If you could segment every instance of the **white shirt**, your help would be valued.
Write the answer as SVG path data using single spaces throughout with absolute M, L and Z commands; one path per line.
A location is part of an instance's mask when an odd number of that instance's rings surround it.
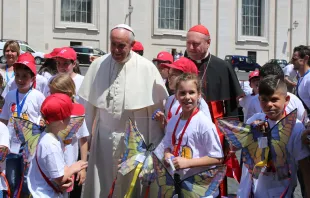
M 306 115 L 307 115 L 304 107 L 302 103 L 299 98 L 295 95 L 289 92 L 286 93 L 290 96 L 290 100 L 288 104 L 285 109 L 288 114 L 297 108 L 297 119 L 304 123 L 306 123 L 308 119 Z M 250 117 L 257 113 L 262 113 L 262 109 L 260 105 L 259 99 L 259 95 L 255 95 L 257 96 L 254 96 L 250 103 L 248 110 L 247 116 Z
M 52 76 L 49 72 L 46 71 L 42 73 L 42 76 L 46 78 L 48 82 Z
M 297 175 L 298 161 L 308 157 L 310 153 L 309 149 L 305 145 L 301 143 L 301 136 L 304 129 L 305 129 L 302 123 L 298 120 L 297 120 L 290 137 L 287 145 L 286 146 L 287 151 L 288 161 L 290 165 L 291 175 L 291 180 L 284 180 L 278 181 L 276 174 L 266 175 L 260 174 L 258 179 L 254 179 L 254 185 L 253 192 L 255 197 L 278 197 L 283 193 L 288 185 L 289 187 L 288 192 L 286 197 L 288 198 L 292 196 L 292 191 L 297 184 Z M 244 165 L 245 170 L 242 171 L 242 175 L 241 180 L 238 191 L 238 197 L 247 198 L 249 193 L 251 189 L 251 185 L 246 185 L 250 180 L 250 173 L 249 175 L 247 169 Z M 247 121 L 247 125 L 257 120 L 265 120 L 266 115 L 263 113 L 257 113 L 248 120 Z M 268 120 L 270 127 L 272 127 L 278 122 Z
M 239 81 L 239 85 L 240 84 L 242 90 L 244 91 L 245 95 L 248 95 L 253 93 L 253 90 L 250 86 L 250 82 L 248 81 Z
M 36 85 L 35 89 L 39 90 L 40 92 L 44 94 L 44 96 L 47 96 L 47 92 L 49 91 L 48 86 L 48 82 L 46 78 L 41 75 L 37 74 L 36 77 Z M 9 91 L 16 89 L 17 89 L 17 86 L 15 80 L 15 76 L 12 78 L 11 78 L 9 82 L 6 86 L 2 93 L 2 96 L 5 97 Z
M 0 123 L 0 146 L 4 146 L 5 147 L 10 148 L 10 146 L 9 131 L 6 125 L 1 122 Z M 0 190 L 6 190 L 8 189 L 4 179 L 3 177 L 0 177 Z M 5 174 L 6 166 L 6 161 L 2 162 L 0 162 L 0 171 Z
M 188 159 L 199 158 L 206 156 L 213 158 L 222 158 L 223 154 L 220 141 L 215 126 L 210 119 L 207 118 L 205 114 L 200 110 L 192 119 L 189 124 L 186 130 L 182 139 L 181 146 L 179 152 L 179 156 L 184 157 Z M 168 122 L 165 135 L 163 139 L 163 148 L 170 148 L 172 152 L 175 146 L 179 145 L 179 139 L 181 135 L 187 121 L 181 119 L 176 129 L 176 142 L 174 146 L 172 143 L 172 136 L 177 122 L 179 118 L 180 114 L 172 117 L 170 121 Z M 189 169 L 184 169 L 179 171 L 180 175 L 185 175 L 184 177 L 192 175 L 197 172 L 198 169 L 202 171 L 203 167 L 196 167 Z M 183 152 L 186 156 L 182 156 Z M 219 194 L 215 191 L 215 195 Z
M 171 111 L 171 115 L 174 116 L 180 114 L 182 111 L 182 109 L 180 105 L 178 100 L 175 97 L 175 95 L 170 95 L 172 96 L 169 96 L 166 102 L 165 107 L 165 115 L 167 119 L 169 111 L 169 110 Z M 200 98 L 199 102 L 198 100 L 199 105 L 199 109 L 211 120 L 212 120 L 209 109 L 208 105 L 203 98 Z M 173 102 L 173 104 L 171 103 Z M 170 108 L 171 106 L 171 110 Z M 172 107 L 171 105 L 172 104 Z
M 56 193 L 48 184 L 43 177 L 39 169 L 37 164 L 36 159 L 37 158 L 39 166 L 48 179 L 52 180 L 60 177 L 64 176 L 64 172 L 65 164 L 64 160 L 63 147 L 61 142 L 59 138 L 56 139 L 54 135 L 50 133 L 43 132 L 40 137 L 37 147 L 36 157 L 33 158 L 31 162 L 27 179 L 28 188 L 34 198 L 48 198 L 46 197 L 55 198 L 59 198 L 64 196 Z
M 294 82 L 297 82 L 297 74 L 298 74 L 297 70 L 294 70 L 294 65 L 292 64 L 291 64 L 287 65 L 287 66 L 283 68 L 284 75 L 289 77 L 290 80 Z
M 35 123 L 39 124 L 39 123 L 41 116 L 40 109 L 41 111 L 41 106 L 44 100 L 45 100 L 45 96 L 39 91 L 35 89 L 32 89 L 29 93 L 25 100 L 24 106 L 22 108 L 20 117 Z M 1 119 L 8 120 L 8 126 L 10 133 L 10 139 L 11 143 L 14 138 L 16 138 L 15 131 L 13 126 L 13 122 L 12 117 L 17 117 L 17 108 L 16 93 L 17 89 L 16 89 L 9 92 L 8 93 L 5 98 L 5 102 L 1 112 L 0 117 Z M 20 105 L 26 94 L 24 94 L 18 93 Z
M 3 77 L 4 83 L 4 85 L 8 84 L 8 82 L 10 82 L 13 78 L 14 80 L 15 75 L 13 70 L 11 71 L 6 72 L 6 68 L 5 67 L 2 69 L 0 69 L 0 73 Z
M 242 108 L 244 116 L 244 120 L 246 120 L 250 117 L 248 115 L 248 111 L 249 105 L 250 105 L 252 100 L 255 96 L 256 95 L 250 94 L 247 95 L 239 99 L 239 104 Z
M 309 109 L 310 107 L 310 71 L 309 73 L 305 75 L 299 79 L 299 84 L 297 90 L 298 88 L 297 92 L 299 96 L 307 106 Z
M 86 123 L 84 120 L 83 124 L 78 131 L 75 136 L 73 136 L 71 144 L 65 146 L 65 153 L 64 151 L 66 165 L 70 166 L 75 162 L 77 161 L 78 157 L 78 150 L 79 148 L 78 139 L 89 136 L 89 132 L 86 125 Z M 77 93 L 83 81 L 84 77 L 84 76 L 77 74 L 73 79 L 74 82 L 76 87 L 76 93 Z M 75 100 L 79 103 L 83 105 L 85 104 L 83 99 L 79 97 L 76 94 Z

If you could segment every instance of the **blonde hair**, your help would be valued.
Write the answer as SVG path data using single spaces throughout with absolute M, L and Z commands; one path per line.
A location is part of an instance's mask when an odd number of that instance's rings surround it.
M 50 91 L 51 90 L 52 90 L 56 93 L 62 93 L 67 95 L 71 98 L 74 103 L 75 101 L 74 102 L 75 94 L 75 88 L 76 90 L 75 84 L 71 77 L 67 74 L 58 74 L 54 77 L 53 77 L 49 84 Z
M 12 51 L 17 52 L 17 56 L 21 55 L 20 54 L 20 46 L 18 42 L 14 40 L 10 40 L 6 42 L 3 48 L 3 53 L 4 55 L 6 50 L 9 46 L 10 47 Z
M 192 81 L 190 80 L 194 81 L 195 85 L 196 85 L 197 91 L 200 95 L 201 91 L 201 87 L 202 88 L 201 82 L 196 74 L 190 73 L 184 73 L 180 75 L 177 79 L 176 83 L 176 87 L 175 92 L 177 93 L 178 90 L 181 83 L 181 82 Z

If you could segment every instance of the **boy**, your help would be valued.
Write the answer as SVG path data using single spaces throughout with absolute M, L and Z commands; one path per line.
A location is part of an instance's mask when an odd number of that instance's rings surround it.
M 304 107 L 302 103 L 299 98 L 295 95 L 289 92 L 287 94 L 289 95 L 290 99 L 286 108 L 287 113 L 291 112 L 297 108 L 297 119 L 304 123 L 306 123 L 308 119 L 306 115 L 306 112 Z M 282 69 L 280 66 L 273 64 L 268 63 L 264 65 L 259 69 L 259 73 L 260 79 L 262 79 L 268 76 L 272 75 L 276 76 L 282 80 L 284 80 L 284 74 Z M 254 97 L 253 97 L 248 108 L 248 113 L 247 111 L 248 117 L 252 116 L 256 113 L 261 113 L 262 109 L 260 105 L 258 95 Z
M 1 155 L 0 162 L 0 192 L 1 190 L 4 196 L 2 197 L 6 197 L 6 195 L 11 196 L 10 193 L 6 193 L 8 190 L 6 174 L 6 166 L 5 162 L 7 154 L 9 151 L 9 131 L 6 125 L 0 122 L 0 157 Z
M 243 108 L 244 120 L 247 120 L 249 118 L 247 114 L 248 108 L 251 103 L 251 99 L 252 100 L 254 96 L 258 94 L 258 86 L 260 79 L 259 75 L 259 71 L 254 71 L 250 73 L 249 78 L 250 87 L 252 88 L 252 93 L 249 94 L 243 97 L 239 100 L 239 105 Z
M 168 79 L 169 67 L 164 66 L 164 63 L 168 64 L 172 64 L 173 62 L 173 57 L 169 52 L 163 51 L 159 53 L 158 52 L 157 58 L 153 59 L 153 62 L 157 67 L 165 83 L 165 85 L 169 93 L 169 95 L 171 95 L 173 94 L 169 87 Z
M 8 156 L 6 163 L 7 168 L 6 173 L 12 194 L 19 193 L 22 186 L 23 178 L 24 162 L 22 156 L 21 142 L 17 139 L 13 126 L 13 122 L 12 117 L 20 117 L 35 123 L 39 123 L 41 118 L 40 111 L 41 105 L 45 98 L 43 94 L 39 91 L 35 89 L 33 89 L 32 85 L 35 81 L 36 77 L 36 68 L 34 58 L 30 53 L 24 53 L 18 57 L 17 62 L 13 64 L 15 75 L 15 81 L 18 88 L 11 91 L 7 94 L 5 98 L 5 102 L 0 116 L 0 121 L 7 125 L 9 129 L 10 133 L 9 135 L 10 139 L 10 153 Z M 24 194 L 28 194 L 27 190 L 26 188 Z M 14 181 L 10 179 L 14 177 Z
M 301 144 L 301 135 L 304 128 L 303 124 L 297 119 L 287 144 L 285 145 L 287 161 L 288 162 L 291 174 L 290 179 L 278 180 L 277 173 L 272 170 L 260 174 L 258 179 L 252 178 L 252 180 L 247 168 L 243 165 L 242 177 L 238 192 L 239 197 L 247 197 L 249 192 L 253 193 L 254 197 L 292 197 L 293 191 L 297 184 L 297 169 L 299 168 L 303 176 L 310 175 L 308 157 L 310 155 L 310 151 L 305 145 Z M 275 124 L 287 115 L 285 107 L 289 104 L 290 97 L 287 93 L 287 88 L 284 80 L 275 76 L 268 76 L 261 81 L 259 85 L 259 100 L 263 113 L 258 113 L 247 120 L 247 124 L 251 124 L 265 121 L 264 126 L 269 125 L 269 128 L 265 131 L 269 132 Z M 303 177 L 306 186 L 305 188 L 308 195 L 310 192 L 310 182 L 309 177 Z M 275 135 L 274 130 L 271 135 Z M 252 182 L 252 186 L 247 184 Z
M 56 93 L 46 98 L 42 105 L 41 110 L 42 116 L 45 120 L 47 125 L 45 131 L 40 136 L 40 137 L 35 156 L 32 160 L 29 171 L 29 174 L 27 179 L 28 183 L 28 187 L 31 193 L 33 198 L 49 197 L 54 198 L 63 196 L 60 186 L 64 187 L 68 182 L 68 187 L 71 182 L 70 177 L 74 174 L 87 167 L 87 162 L 79 161 L 68 167 L 65 163 L 62 140 L 56 135 L 62 130 L 66 129 L 69 123 L 71 115 L 81 115 L 85 113 L 85 110 L 83 106 L 79 104 L 74 104 L 69 96 L 60 93 Z

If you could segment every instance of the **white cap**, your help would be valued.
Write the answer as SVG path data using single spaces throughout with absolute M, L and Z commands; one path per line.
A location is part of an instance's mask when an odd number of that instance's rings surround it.
M 120 24 L 118 25 L 117 25 L 111 29 L 111 31 L 115 29 L 120 28 L 125 29 L 133 33 L 133 35 L 135 35 L 133 29 L 129 26 L 126 24 Z

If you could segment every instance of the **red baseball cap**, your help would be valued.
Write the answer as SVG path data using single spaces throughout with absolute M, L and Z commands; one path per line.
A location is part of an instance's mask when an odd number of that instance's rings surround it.
M 36 75 L 37 74 L 36 69 L 35 61 L 33 56 L 31 55 L 33 54 L 28 53 L 24 53 L 20 55 L 17 60 L 13 65 L 14 68 L 18 67 L 19 65 L 23 65 L 27 67 L 31 70 L 34 75 Z
M 49 59 L 54 58 L 61 50 L 61 48 L 54 48 L 52 52 L 48 54 L 46 54 L 45 53 L 44 58 Z
M 137 41 L 135 41 L 133 48 L 132 46 L 132 51 L 143 51 L 144 49 L 144 48 L 141 42 Z
M 63 58 L 69 60 L 73 60 L 74 62 L 77 58 L 77 55 L 75 51 L 73 51 L 75 50 L 69 47 L 64 47 L 56 54 L 58 55 L 54 56 L 55 58 L 60 57 L 58 58 Z
M 249 81 L 253 78 L 255 77 L 259 77 L 259 71 L 257 70 L 253 71 L 249 74 Z
M 68 95 L 60 93 L 56 93 L 47 97 L 42 104 L 41 109 L 41 113 L 44 119 L 49 123 L 57 121 L 64 120 L 72 115 L 77 115 L 77 116 L 85 114 L 85 110 L 83 106 L 84 105 L 73 103 L 71 99 Z
M 168 62 L 173 63 L 173 57 L 171 53 L 164 51 L 163 51 L 158 54 L 156 59 L 153 59 L 153 61 L 166 61 L 164 62 L 170 61 Z
M 185 73 L 193 73 L 197 75 L 198 75 L 198 70 L 194 62 L 187 58 L 183 57 L 181 57 L 181 58 L 177 60 L 171 64 L 164 63 L 161 65 L 168 67 L 176 69 L 181 71 Z

